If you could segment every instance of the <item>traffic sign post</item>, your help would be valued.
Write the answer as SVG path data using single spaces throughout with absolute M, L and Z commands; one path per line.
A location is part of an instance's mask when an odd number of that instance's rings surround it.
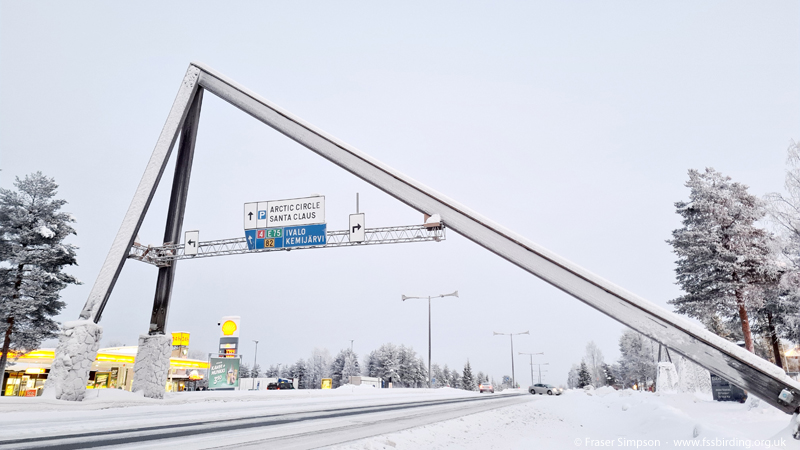
M 349 242 L 364 242 L 365 238 L 365 216 L 364 212 L 359 214 L 351 214 L 349 217 Z
M 199 237 L 199 231 L 185 231 L 184 250 L 184 255 L 197 255 L 198 251 Z
M 245 203 L 245 234 L 249 250 L 255 250 L 281 248 L 294 248 L 326 245 L 327 239 L 327 230 L 324 222 L 325 214 L 325 196 L 310 197 L 284 200 Z M 363 242 L 363 213 L 360 228 Z

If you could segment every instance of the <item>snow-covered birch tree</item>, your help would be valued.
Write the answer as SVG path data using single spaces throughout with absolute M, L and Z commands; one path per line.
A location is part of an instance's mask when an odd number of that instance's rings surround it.
M 676 306 L 676 311 L 706 322 L 716 314 L 727 318 L 738 316 L 746 348 L 754 353 L 754 346 L 748 312 L 754 308 L 753 288 L 776 276 L 771 270 L 774 266 L 770 262 L 770 236 L 768 232 L 755 226 L 755 222 L 765 216 L 764 202 L 747 192 L 747 186 L 735 182 L 710 167 L 703 172 L 689 169 L 689 180 L 685 185 L 691 189 L 689 202 L 680 201 L 675 203 L 678 212 L 683 218 L 683 226 L 673 231 L 673 239 L 667 241 L 678 256 L 676 272 L 677 282 L 685 294 L 669 302 Z
M 76 222 L 71 215 L 60 210 L 67 201 L 55 198 L 58 186 L 53 179 L 37 172 L 22 179 L 16 178 L 14 185 L 17 190 L 0 189 L 0 275 L 0 332 L 3 336 L 2 353 L 0 357 L 0 374 L 4 373 L 9 351 L 27 352 L 37 348 L 43 340 L 57 336 L 59 325 L 52 317 L 58 314 L 65 306 L 60 299 L 60 293 L 68 284 L 80 284 L 76 278 L 63 272 L 65 266 L 76 265 L 76 246 L 62 242 L 69 236 L 77 234 L 71 224 Z
M 778 285 L 773 291 L 764 308 L 771 314 L 765 318 L 769 321 L 768 334 L 775 353 L 780 352 L 778 338 L 782 337 L 800 344 L 800 143 L 791 142 L 787 151 L 787 169 L 784 182 L 785 194 L 771 193 L 766 195 L 768 215 L 778 230 L 780 252 L 787 262 Z M 776 358 L 776 364 L 781 359 Z
M 638 385 L 641 390 L 647 387 L 649 381 L 654 381 L 657 374 L 657 366 L 656 347 L 653 342 L 642 334 L 630 329 L 626 329 L 623 333 L 619 340 L 619 346 L 621 355 L 616 376 L 627 386 Z
M 573 364 L 568 374 L 567 384 L 568 388 L 573 389 L 579 387 L 579 365 Z
M 604 358 L 602 352 L 592 340 L 586 345 L 586 354 L 583 360 L 586 362 L 589 371 L 592 378 L 592 386 L 599 387 L 606 385 L 606 382 L 603 370 Z

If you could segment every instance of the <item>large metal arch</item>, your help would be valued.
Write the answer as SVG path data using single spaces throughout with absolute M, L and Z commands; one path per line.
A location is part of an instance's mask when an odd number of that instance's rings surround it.
M 733 344 L 549 251 L 382 163 L 362 152 L 296 117 L 210 68 L 199 63 L 191 63 L 184 78 L 160 136 L 133 199 L 81 314 L 81 318 L 98 322 L 144 218 L 180 131 L 193 150 L 197 121 L 192 126 L 184 126 L 193 104 L 199 117 L 199 104 L 203 90 L 207 90 L 358 177 L 420 212 L 428 214 L 440 214 L 444 223 L 452 230 L 616 320 L 666 346 L 787 413 L 797 412 L 800 405 L 800 383 L 789 378 L 780 368 Z M 169 292 L 164 306 L 168 308 Z M 182 206 L 178 205 L 179 212 L 182 218 Z M 173 181 L 173 195 L 177 187 Z M 166 320 L 166 310 L 161 317 Z

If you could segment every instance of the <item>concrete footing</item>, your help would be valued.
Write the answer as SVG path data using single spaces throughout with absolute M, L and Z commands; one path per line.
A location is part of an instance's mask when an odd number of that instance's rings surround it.
M 164 335 L 140 335 L 137 354 L 134 365 L 134 375 L 132 387 L 132 392 L 143 392 L 145 397 L 160 399 L 164 397 L 166 383 L 169 370 L 170 358 L 172 349 L 170 336 Z
M 45 395 L 54 395 L 56 399 L 72 401 L 82 401 L 86 393 L 86 387 L 91 367 L 95 360 L 102 335 L 102 327 L 89 320 L 81 320 L 64 323 L 62 331 L 45 387 Z

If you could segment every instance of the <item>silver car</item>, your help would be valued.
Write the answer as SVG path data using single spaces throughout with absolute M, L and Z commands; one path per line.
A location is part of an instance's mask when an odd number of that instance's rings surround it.
M 563 389 L 547 384 L 536 384 L 529 387 L 529 393 L 534 395 L 537 394 L 541 395 L 545 394 L 550 395 L 560 395 L 563 393 Z

